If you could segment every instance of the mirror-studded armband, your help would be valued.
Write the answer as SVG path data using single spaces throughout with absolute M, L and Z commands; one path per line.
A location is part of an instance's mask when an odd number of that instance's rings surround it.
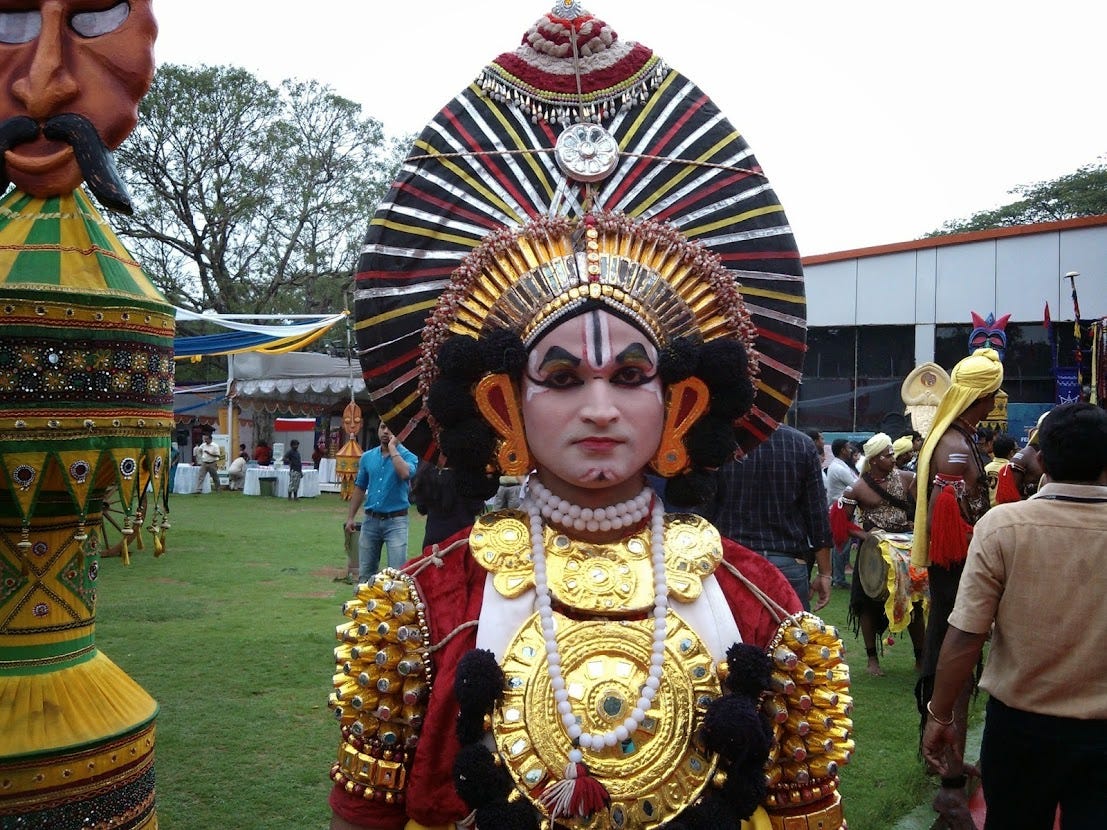
M 844 646 L 836 628 L 806 612 L 784 620 L 767 649 L 773 662 L 772 691 L 762 702 L 762 710 L 772 722 L 773 741 L 766 767 L 768 791 L 765 803 L 773 828 L 778 830 L 837 829 L 843 824 L 838 772 L 855 751 L 851 715 L 853 706 L 848 665 L 844 661 Z
M 368 799 L 395 803 L 403 800 L 407 774 L 417 744 L 431 686 L 432 669 L 427 647 L 429 636 L 424 607 L 411 576 L 387 568 L 368 582 L 358 586 L 356 598 L 343 604 L 343 614 L 351 620 L 335 627 L 339 644 L 335 650 L 334 688 L 328 704 L 343 727 L 338 759 L 331 769 L 331 778 L 352 793 Z

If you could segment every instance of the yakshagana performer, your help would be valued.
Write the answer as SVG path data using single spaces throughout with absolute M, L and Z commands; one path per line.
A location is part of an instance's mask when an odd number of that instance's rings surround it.
M 927 486 L 918 486 L 911 565 L 928 568 L 931 605 L 927 622 L 923 668 L 916 689 L 917 703 L 925 723 L 939 655 L 975 525 L 990 507 L 987 477 L 975 440 L 976 425 L 991 411 L 1003 380 L 1003 367 L 994 349 L 979 349 L 956 364 L 950 374 L 951 384 L 938 406 L 932 428 L 919 454 L 918 479 Z M 935 802 L 935 809 L 949 820 L 961 820 L 967 801 L 963 780 L 958 779 L 955 786 L 943 786 Z M 962 735 L 960 750 L 963 754 L 971 683 L 959 693 L 953 715 Z
M 889 564 L 880 545 L 892 545 L 883 534 L 909 534 L 913 528 L 914 503 L 916 480 L 914 474 L 896 467 L 893 441 L 886 433 L 877 433 L 865 442 L 863 449 L 864 459 L 861 477 L 842 492 L 841 505 L 857 523 L 850 526 L 850 535 L 862 540 L 863 548 L 859 558 L 876 555 Z M 896 634 L 907 628 L 914 648 L 916 663 L 921 662 L 925 622 L 923 600 L 914 598 L 922 593 L 909 577 L 905 584 L 901 578 L 902 573 L 892 575 L 897 597 L 885 588 L 881 596 L 870 596 L 864 588 L 860 564 L 855 568 L 851 589 L 848 621 L 857 636 L 859 630 L 865 644 L 868 673 L 873 676 L 884 676 L 879 660 L 877 643 L 889 628 Z M 893 564 L 902 570 L 897 557 Z
M 783 313 L 802 307 L 798 259 L 779 205 L 744 143 L 703 94 L 638 44 L 620 42 L 608 26 L 567 2 L 539 21 L 516 52 L 501 57 L 426 129 L 371 229 L 359 270 L 359 343 L 371 395 L 406 443 L 427 460 L 442 451 L 462 492 L 489 498 L 503 475 L 528 475 L 521 509 L 491 512 L 398 571 L 388 569 L 357 589 L 338 632 L 333 708 L 343 728 L 331 799 L 333 829 L 444 827 L 463 822 L 479 828 L 844 827 L 836 772 L 852 753 L 848 676 L 837 631 L 807 613 L 777 568 L 692 514 L 667 514 L 645 480 L 647 469 L 668 478 L 667 497 L 695 502 L 722 461 L 768 434 L 789 406 L 802 356 L 802 318 Z M 727 259 L 764 290 L 752 320 Z M 641 217 L 660 213 L 667 219 L 702 222 L 702 245 L 670 225 Z M 417 373 L 400 364 L 411 332 L 423 335 Z M 445 261 L 453 275 L 442 293 Z

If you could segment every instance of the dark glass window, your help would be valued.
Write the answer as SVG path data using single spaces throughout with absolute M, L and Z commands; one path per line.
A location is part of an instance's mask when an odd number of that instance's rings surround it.
M 914 334 L 913 327 L 897 326 L 866 326 L 857 328 L 858 344 L 858 373 L 860 377 L 873 379 L 880 378 L 904 378 L 914 367 Z
M 856 327 L 833 327 L 829 328 L 809 328 L 807 338 L 807 349 L 804 365 L 804 380 L 811 378 L 853 378 L 856 359 Z
M 968 324 L 959 324 L 955 325 L 936 325 L 935 348 L 935 354 L 934 361 L 948 372 L 958 362 L 969 354 L 968 347 L 968 339 L 973 327 Z
M 1073 322 L 1054 322 L 1052 327 L 1057 346 L 1051 348 L 1048 332 L 1041 323 L 1009 323 L 1006 328 L 1007 346 L 1004 357 L 1004 379 L 1003 388 L 1008 394 L 1010 403 L 1052 403 L 1055 398 L 1054 378 L 1052 370 L 1055 350 L 1057 366 L 1073 366 L 1075 361 Z M 965 325 L 941 325 L 936 327 L 935 361 L 948 371 L 968 353 L 968 337 L 973 327 Z
M 808 346 L 796 414 L 797 426 L 835 432 L 873 431 L 888 412 L 903 413 L 900 391 L 902 380 L 914 366 L 914 328 L 910 326 L 812 327 L 808 332 Z

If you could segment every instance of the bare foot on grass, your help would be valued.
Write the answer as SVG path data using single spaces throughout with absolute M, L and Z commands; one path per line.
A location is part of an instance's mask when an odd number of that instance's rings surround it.
M 885 676 L 885 673 L 879 664 L 878 660 L 875 658 L 870 658 L 867 663 L 867 673 L 873 677 L 881 677 Z

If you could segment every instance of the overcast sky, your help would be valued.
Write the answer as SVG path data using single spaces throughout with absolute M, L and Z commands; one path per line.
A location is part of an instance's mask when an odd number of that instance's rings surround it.
M 930 0 L 926 2 L 813 2 L 803 0 L 587 0 L 586 9 L 609 23 L 622 38 L 644 43 L 709 94 L 749 142 L 782 201 L 804 256 L 915 239 L 947 220 L 1007 203 L 1012 186 L 1054 178 L 1107 154 L 1107 111 L 1101 90 L 1107 3 L 1066 0 L 1032 4 L 1019 0 Z M 515 48 L 528 27 L 553 5 L 547 0 L 391 0 L 154 0 L 159 25 L 157 62 L 239 65 L 274 83 L 286 78 L 317 79 L 359 103 L 392 133 L 416 132 L 496 55 Z

